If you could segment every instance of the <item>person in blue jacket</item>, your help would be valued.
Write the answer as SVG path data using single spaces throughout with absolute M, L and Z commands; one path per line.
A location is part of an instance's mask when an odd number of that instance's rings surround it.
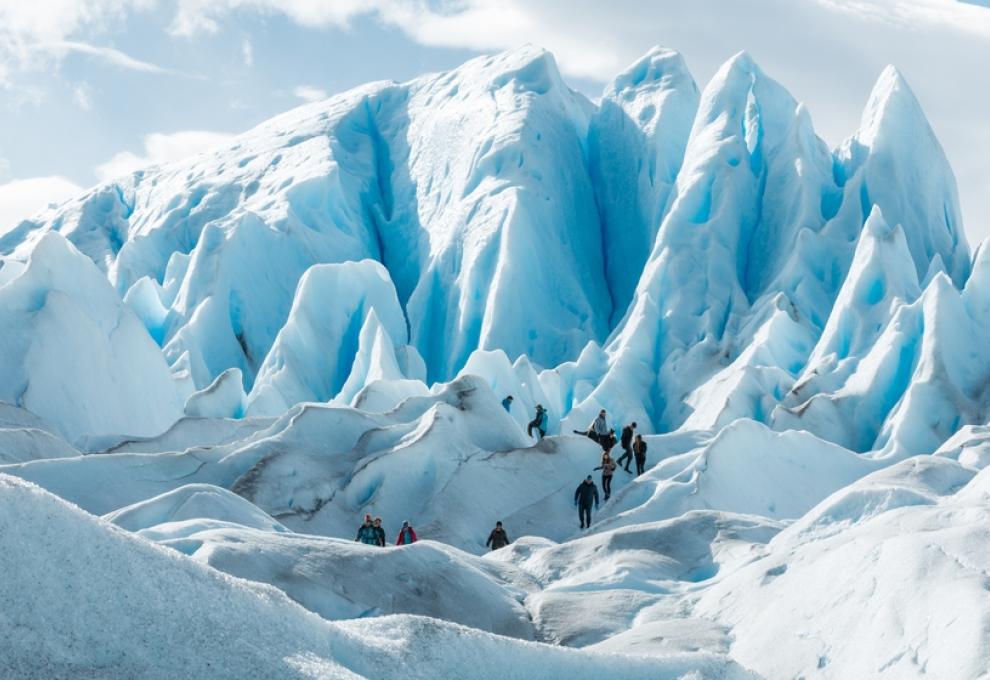
M 368 545 L 378 545 L 378 538 L 377 533 L 374 527 L 372 518 L 370 514 L 365 515 L 363 524 L 359 528 L 355 541 Z
M 511 412 L 511 405 L 513 401 L 513 395 L 509 395 L 504 398 L 501 403 L 506 412 Z
M 548 427 L 548 413 L 540 403 L 536 407 L 536 413 L 533 421 L 528 424 L 528 435 L 532 437 L 534 428 L 539 432 L 539 439 L 545 438 Z

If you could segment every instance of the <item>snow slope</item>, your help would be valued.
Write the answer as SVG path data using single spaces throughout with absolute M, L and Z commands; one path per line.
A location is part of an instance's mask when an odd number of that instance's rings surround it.
M 734 664 L 705 654 L 679 655 L 659 664 L 654 659 L 598 655 L 518 642 L 431 619 L 407 617 L 352 624 L 331 624 L 295 605 L 278 590 L 228 576 L 114 528 L 31 485 L 3 476 L 0 480 L 0 562 L 6 577 L 0 583 L 0 595 L 5 603 L 0 620 L 0 670 L 7 677 L 36 678 L 296 677 L 301 678 L 556 677 L 561 671 L 574 678 L 596 678 L 607 672 L 614 677 L 687 677 L 696 672 L 724 678 L 750 678 Z M 75 549 L 63 550 L 70 541 Z

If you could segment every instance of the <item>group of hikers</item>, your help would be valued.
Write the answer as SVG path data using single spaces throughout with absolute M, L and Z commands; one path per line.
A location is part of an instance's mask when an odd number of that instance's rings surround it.
M 386 547 L 386 534 L 382 524 L 382 517 L 373 517 L 369 514 L 365 514 L 363 524 L 359 527 L 355 541 L 360 543 L 382 547 Z M 486 545 L 490 546 L 492 550 L 497 550 L 511 543 L 500 521 L 498 521 L 488 537 Z M 415 531 L 409 521 L 404 521 L 398 535 L 395 545 L 400 546 L 415 543 L 418 539 Z
M 575 434 L 585 435 L 599 444 L 603 450 L 600 465 L 593 470 L 601 470 L 601 484 L 605 502 L 611 497 L 611 484 L 614 471 L 620 467 L 631 475 L 630 463 L 635 461 L 637 477 L 645 472 L 647 445 L 641 434 L 636 433 L 637 423 L 631 422 L 623 427 L 619 438 L 615 438 L 615 430 L 608 427 L 606 410 L 602 409 L 586 431 L 574 430 Z M 578 486 L 574 494 L 574 505 L 578 508 L 581 530 L 591 527 L 592 506 L 597 513 L 599 502 L 599 492 L 592 475 L 588 475 Z M 355 540 L 365 544 L 385 547 L 386 537 L 381 518 L 366 514 Z M 541 404 L 537 404 L 534 419 L 528 423 L 528 432 L 531 437 L 535 429 L 540 440 L 547 434 L 548 412 Z M 496 550 L 509 545 L 511 541 L 499 520 L 488 536 L 486 546 Z M 394 545 L 407 545 L 417 542 L 416 532 L 408 521 L 404 521 Z M 611 451 L 618 442 L 624 452 L 616 461 L 611 458 Z M 506 412 L 510 412 L 513 398 L 510 394 L 501 403 Z
M 574 430 L 574 434 L 580 434 L 588 437 L 599 444 L 603 451 L 600 465 L 593 470 L 601 470 L 601 483 L 604 500 L 608 501 L 611 495 L 611 485 L 613 474 L 617 468 L 622 467 L 626 473 L 632 474 L 631 463 L 635 460 L 637 477 L 645 472 L 647 444 L 642 435 L 636 432 L 637 425 L 635 421 L 624 426 L 618 439 L 615 435 L 615 430 L 608 425 L 606 410 L 602 409 L 586 430 Z M 579 508 L 579 513 L 582 529 L 590 526 L 591 506 L 598 507 L 598 491 L 590 474 L 578 487 L 575 493 L 575 503 Z M 537 404 L 533 420 L 528 423 L 527 434 L 532 437 L 535 431 L 539 439 L 543 439 L 547 434 L 548 412 L 541 404 Z M 504 409 L 511 414 L 511 407 L 514 399 L 512 395 L 508 395 L 501 402 Z M 616 460 L 613 459 L 611 453 L 616 444 L 620 444 L 624 453 Z
M 372 518 L 371 514 L 366 514 L 363 523 L 359 528 L 355 541 L 368 545 L 375 545 L 381 547 L 386 547 L 386 534 L 382 524 L 382 517 Z M 408 521 L 404 521 L 398 535 L 395 545 L 405 545 L 414 543 L 418 540 L 415 531 Z

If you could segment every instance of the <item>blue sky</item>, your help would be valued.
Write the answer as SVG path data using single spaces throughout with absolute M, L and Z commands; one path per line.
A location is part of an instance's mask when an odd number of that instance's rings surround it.
M 968 232 L 973 242 L 990 234 L 990 125 L 986 124 L 990 95 L 990 9 L 950 0 L 695 0 L 691 2 L 620 0 L 604 3 L 589 0 L 3 0 L 0 4 L 0 232 L 15 218 L 118 173 L 195 151 L 305 101 L 373 80 L 405 78 L 454 66 L 473 56 L 530 42 L 552 50 L 570 84 L 593 97 L 610 77 L 656 43 L 681 50 L 702 86 L 722 62 L 741 48 L 750 51 L 763 68 L 808 105 L 820 134 L 832 145 L 853 132 L 874 79 L 888 62 L 898 66 L 918 95 L 955 168 Z

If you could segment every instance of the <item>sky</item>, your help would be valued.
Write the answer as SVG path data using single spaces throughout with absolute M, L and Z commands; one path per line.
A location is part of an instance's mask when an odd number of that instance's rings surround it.
M 60 201 L 96 183 L 150 164 L 174 159 L 214 145 L 292 107 L 376 79 L 406 80 L 422 73 L 451 68 L 476 55 L 532 43 L 552 50 L 569 84 L 594 99 L 609 79 L 656 44 L 682 52 L 701 87 L 724 61 L 743 48 L 809 108 L 819 134 L 833 147 L 855 131 L 872 85 L 886 64 L 896 64 L 916 93 L 956 172 L 967 235 L 973 246 L 990 232 L 990 0 L 651 0 L 319 0 L 0 0 L 0 234 L 47 203 Z

